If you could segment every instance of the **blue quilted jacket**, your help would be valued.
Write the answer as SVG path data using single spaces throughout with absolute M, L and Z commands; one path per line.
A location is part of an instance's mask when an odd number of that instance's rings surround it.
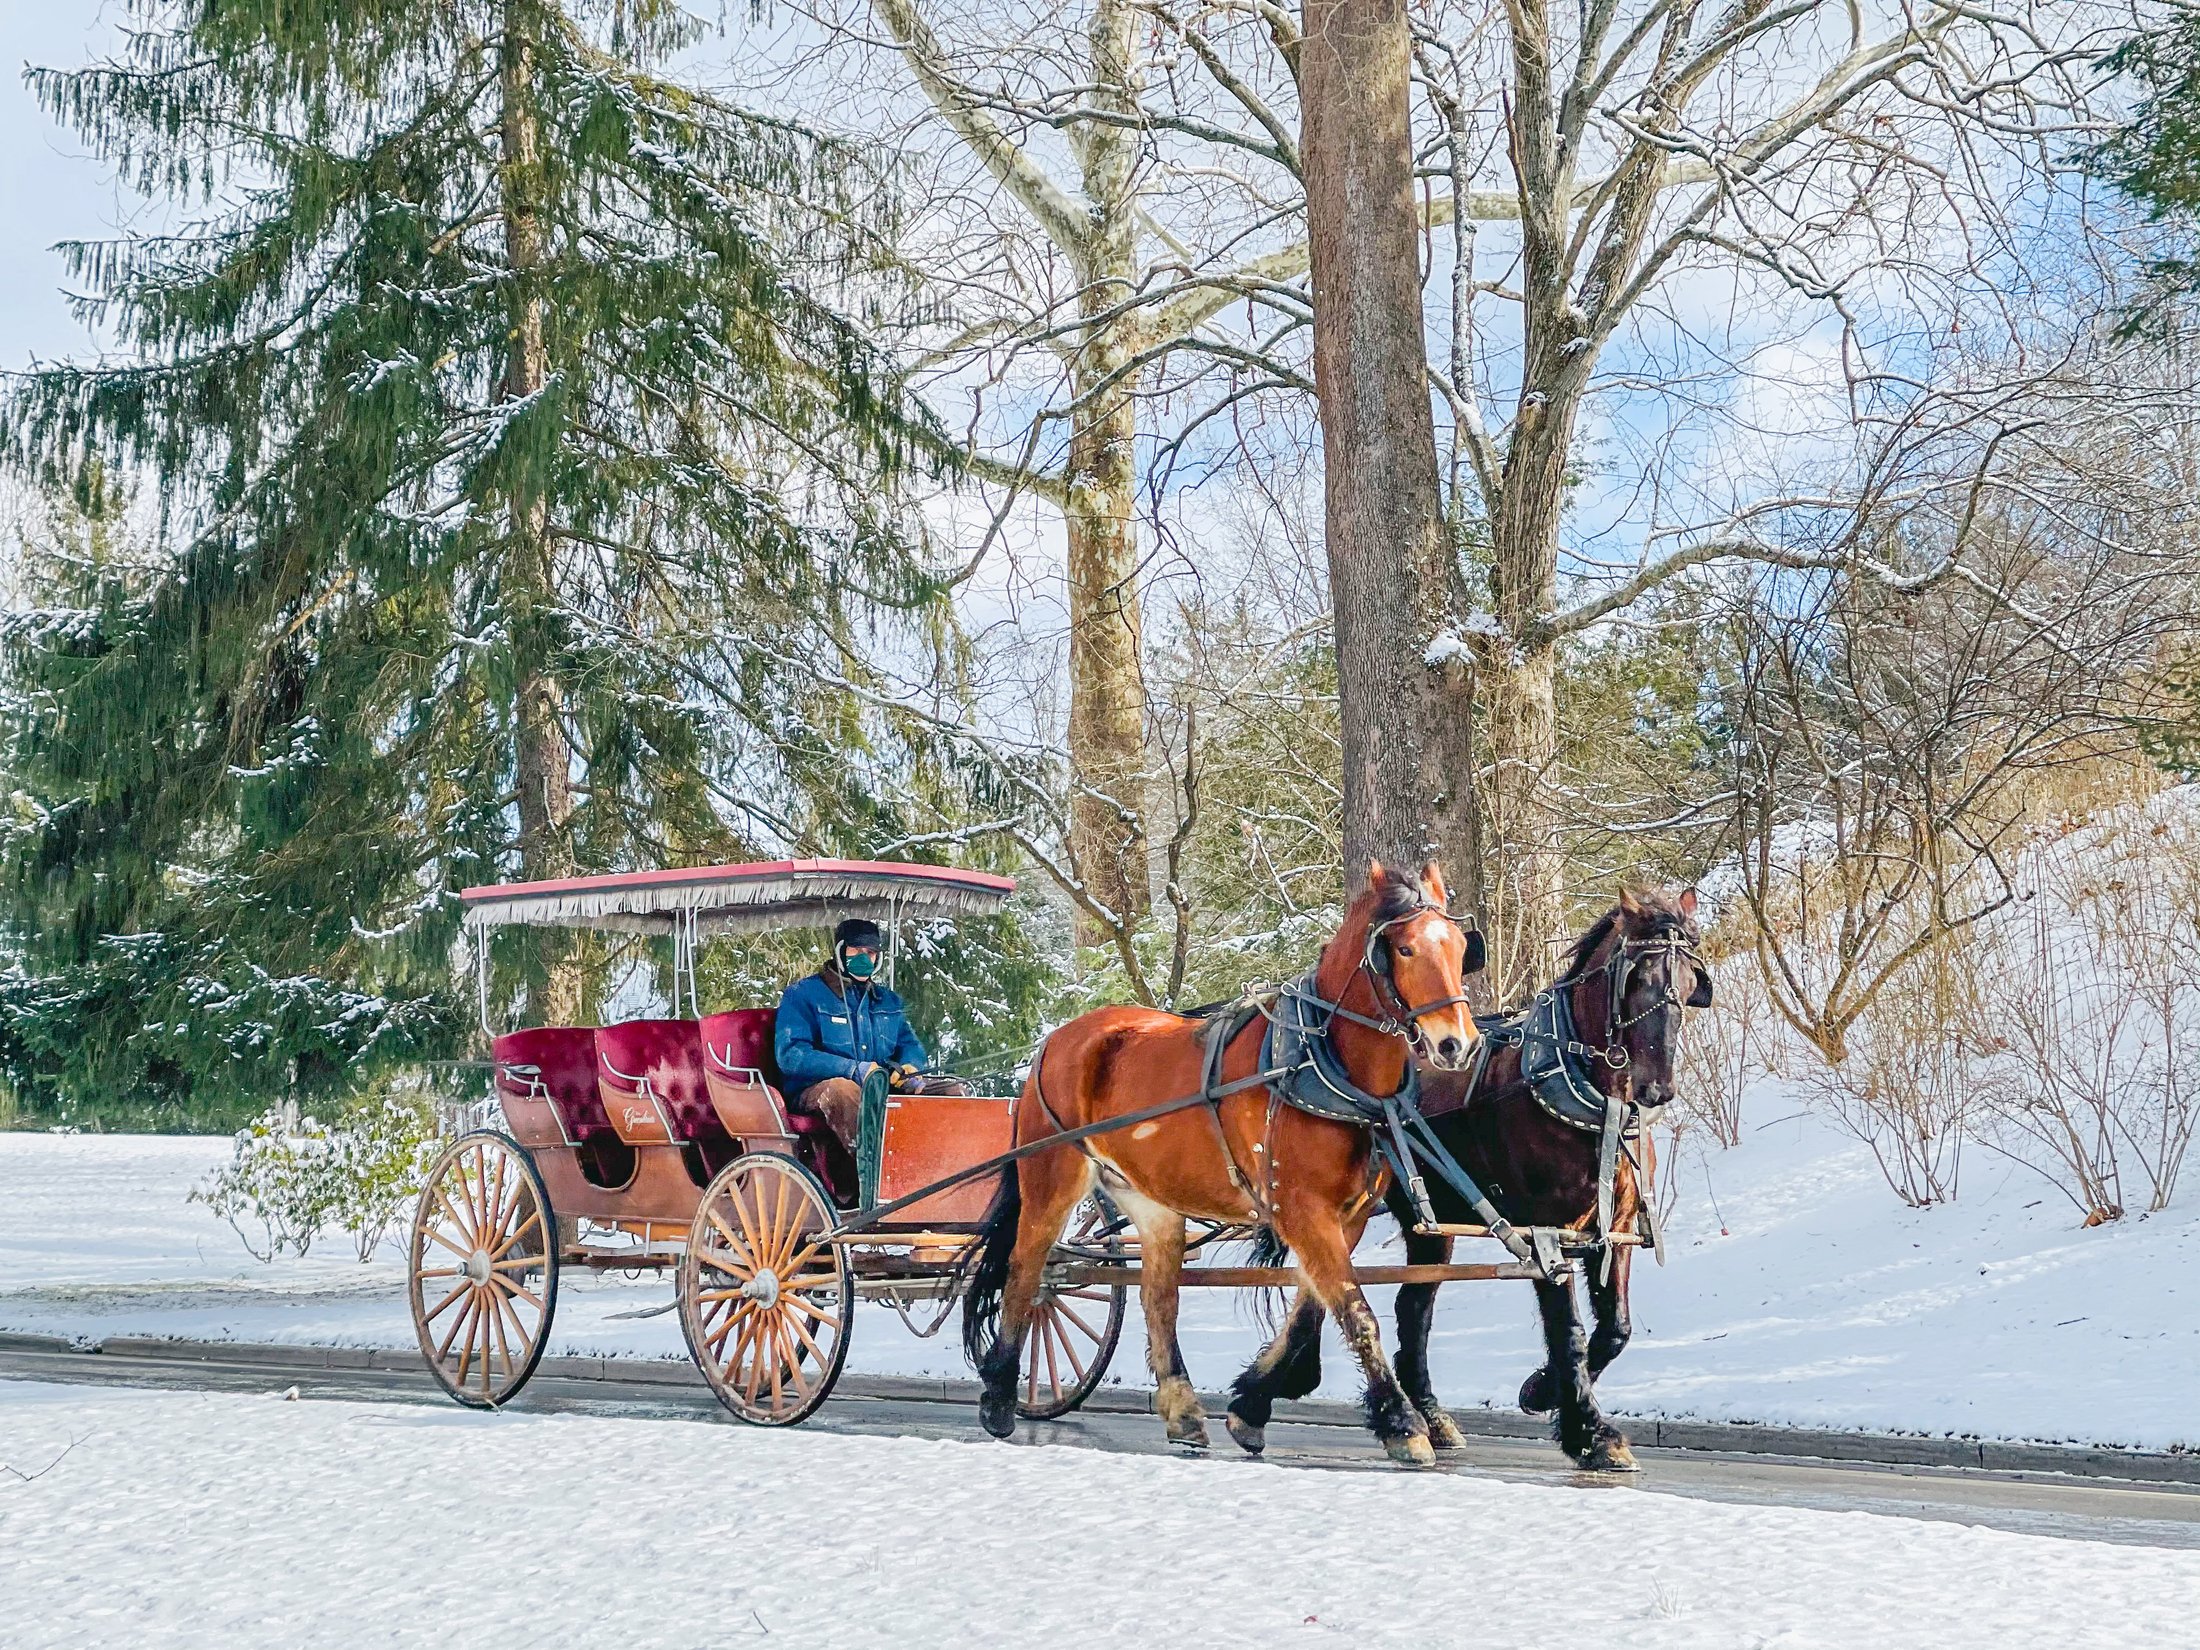
M 885 985 L 850 983 L 846 999 L 819 972 L 796 982 L 784 992 L 777 1009 L 774 1026 L 774 1054 L 785 1089 L 792 1093 L 829 1078 L 857 1079 L 867 1064 L 925 1066 L 926 1050 L 908 1024 L 901 998 Z

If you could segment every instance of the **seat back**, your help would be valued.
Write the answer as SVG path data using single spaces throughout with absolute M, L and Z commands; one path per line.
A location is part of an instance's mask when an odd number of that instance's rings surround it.
M 601 1027 L 594 1033 L 598 1080 L 613 1127 L 630 1145 L 685 1143 L 716 1137 L 722 1132 L 711 1106 L 703 1072 L 702 1047 L 695 1020 L 651 1019 Z
M 747 1009 L 706 1016 L 699 1024 L 707 1089 L 719 1119 L 728 1132 L 751 1149 L 784 1149 L 795 1133 L 777 1090 L 777 1073 L 771 1056 L 775 1014 L 773 1010 Z
M 497 1065 L 496 1088 L 513 1139 L 530 1148 L 581 1144 L 591 1135 L 612 1129 L 597 1087 L 595 1032 L 589 1028 L 550 1027 L 511 1032 L 493 1039 L 492 1056 Z

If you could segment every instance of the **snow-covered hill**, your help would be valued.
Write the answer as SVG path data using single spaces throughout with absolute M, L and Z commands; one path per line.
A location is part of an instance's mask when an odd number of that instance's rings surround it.
M 2069 1206 L 2027 1171 L 1981 1153 L 1967 1166 L 1961 1200 L 1932 1210 L 1906 1210 L 1888 1193 L 1867 1150 L 1771 1091 L 1752 1098 L 1760 1123 L 1738 1148 L 1687 1164 L 1665 1269 L 1643 1263 L 1635 1287 L 1637 1339 L 1603 1384 L 1611 1407 L 1640 1414 L 2156 1447 L 2200 1447 L 2200 1196 L 2189 1193 L 2165 1214 L 2077 1230 Z M 343 1249 L 264 1267 L 185 1192 L 225 1155 L 224 1140 L 0 1134 L 0 1327 L 95 1338 L 126 1333 L 301 1343 L 411 1345 L 395 1259 L 357 1266 Z M 1507 1283 L 1449 1287 L 1440 1306 L 1434 1356 L 1442 1393 L 1456 1406 L 1509 1405 L 1539 1346 L 1529 1291 Z M 661 1282 L 576 1278 L 560 1295 L 557 1350 L 684 1356 L 672 1318 L 615 1319 L 669 1297 Z M 1219 1291 L 1188 1296 L 1184 1342 L 1195 1380 L 1219 1387 L 1262 1338 L 1244 1300 Z M 858 1323 L 849 1367 L 886 1373 L 968 1374 L 950 1337 L 917 1342 L 882 1307 Z M 1113 1371 L 1124 1384 L 1144 1384 L 1143 1337 L 1134 1313 Z M 1359 1382 L 1332 1339 L 1324 1392 L 1350 1398 Z

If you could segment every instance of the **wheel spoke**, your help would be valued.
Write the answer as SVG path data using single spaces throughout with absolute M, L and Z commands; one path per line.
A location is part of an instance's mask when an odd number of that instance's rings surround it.
M 706 1212 L 711 1224 L 728 1245 L 728 1253 L 734 1256 L 738 1264 L 752 1274 L 757 1268 L 753 1242 L 745 1242 L 740 1235 L 736 1234 L 715 1209 L 711 1209 Z M 721 1265 L 720 1270 L 728 1269 Z
M 423 1321 L 432 1324 L 435 1319 L 452 1304 L 466 1294 L 472 1287 L 470 1281 L 463 1281 L 453 1287 L 451 1291 L 433 1308 L 423 1315 Z
M 1087 1376 L 1087 1366 L 1078 1358 L 1073 1344 L 1065 1334 L 1056 1325 L 1053 1338 L 1058 1341 L 1062 1357 L 1069 1363 L 1074 1372 L 1075 1378 L 1073 1385 L 1081 1385 Z
M 781 1305 L 790 1306 L 817 1322 L 830 1325 L 838 1324 L 840 1320 L 836 1315 L 823 1310 L 796 1294 L 782 1294 L 780 1301 Z
M 754 1277 L 758 1269 L 753 1263 L 731 1251 L 722 1251 L 706 1248 L 698 1252 L 698 1262 L 728 1276 L 741 1279 L 745 1281 Z
M 1049 1315 L 1040 1321 L 1040 1339 L 1044 1350 L 1048 1373 L 1049 1384 L 1056 1403 L 1061 1399 L 1062 1389 L 1056 1355 L 1055 1343 L 1058 1333 Z
M 447 1358 L 451 1347 L 475 1310 L 475 1304 L 469 1284 L 465 1303 L 451 1321 L 436 1349 L 436 1358 L 439 1363 Z
M 484 1190 L 485 1211 L 484 1231 L 489 1238 L 501 1237 L 507 1230 L 507 1221 L 511 1211 L 504 1205 L 505 1179 L 509 1159 L 501 1152 L 495 1156 L 493 1183 L 485 1183 Z
M 498 1273 L 492 1273 L 490 1281 L 515 1296 L 526 1300 L 540 1312 L 546 1310 L 543 1301 L 519 1283 Z
M 434 1194 L 445 1214 L 463 1237 L 468 1240 L 470 1247 L 454 1251 L 459 1253 L 470 1255 L 472 1248 L 479 1247 L 477 1228 L 461 1216 L 443 1188 L 439 1186 Z M 465 1189 L 461 1181 L 461 1190 Z
M 704 1337 L 704 1345 L 707 1350 L 714 1352 L 723 1344 L 728 1334 L 753 1315 L 755 1310 L 755 1302 L 744 1302 L 725 1313 L 717 1327 Z
M 492 1298 L 495 1309 L 491 1315 L 491 1327 L 496 1349 L 501 1353 L 507 1377 L 516 1367 L 516 1362 L 511 1351 L 511 1341 L 506 1333 L 505 1322 L 506 1312 L 501 1303 Z M 485 1351 L 483 1367 L 485 1395 L 491 1366 L 491 1355 Z
M 728 1192 L 746 1240 L 746 1248 L 753 1259 L 752 1266 L 760 1269 L 765 1251 L 763 1243 L 758 1236 L 748 1203 L 750 1186 L 737 1182 Z
M 784 1255 L 789 1246 L 785 1240 L 786 1230 L 786 1206 L 788 1194 L 792 1186 L 792 1177 L 783 1173 L 776 1175 L 774 1210 L 770 1227 L 771 1245 L 764 1264 L 778 1270 L 777 1263 Z
M 470 1258 L 473 1249 L 458 1244 L 445 1237 L 432 1226 L 423 1226 L 422 1231 L 426 1237 L 453 1253 L 464 1258 Z
M 526 1235 L 529 1230 L 539 1228 L 541 1223 L 540 1211 L 534 1204 L 532 1193 L 527 1193 L 524 1200 L 530 1207 L 528 1218 L 506 1236 L 502 1242 L 491 1252 L 493 1261 L 502 1258 L 520 1238 Z
M 1097 1347 L 1103 1343 L 1103 1337 L 1089 1326 L 1073 1311 L 1057 1301 L 1055 1305 L 1056 1313 L 1079 1330 Z
M 821 1371 L 830 1368 L 830 1360 L 798 1317 L 787 1315 L 783 1319 L 785 1327 L 816 1359 Z M 798 1376 L 800 1359 L 798 1354 L 796 1361 Z

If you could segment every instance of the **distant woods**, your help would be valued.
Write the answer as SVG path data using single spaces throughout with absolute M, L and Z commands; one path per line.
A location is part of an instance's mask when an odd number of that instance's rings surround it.
M 58 268 L 113 349 L 8 379 L 0 449 L 26 509 L 0 663 L 8 785 L 0 1065 L 24 1118 L 226 1126 L 290 1097 L 332 1108 L 403 1064 L 464 1054 L 477 1034 L 454 893 L 474 882 L 797 852 L 970 861 L 1024 878 L 1015 916 L 918 935 L 916 1011 L 960 1055 L 1012 1054 L 1053 1017 L 1101 998 L 1187 1006 L 1287 973 L 1334 924 L 1349 846 L 1434 856 L 1491 942 L 1490 1002 L 1548 980 L 1559 940 L 1627 878 L 1706 886 L 1727 1002 L 1754 1001 L 1766 1037 L 1844 1081 L 1940 1034 L 1902 1029 L 2041 892 L 2037 844 L 2106 806 L 2142 806 L 2200 751 L 2192 243 L 2200 34 L 2170 10 L 1613 6 L 809 0 L 708 33 L 668 0 L 457 0 L 431 7 L 141 0 L 114 60 L 31 71 L 44 106 L 157 211 L 165 232 L 65 248 Z M 526 936 L 491 959 L 495 1013 L 570 1020 L 646 999 L 671 960 L 643 944 Z M 803 949 L 706 959 L 710 990 L 760 1001 Z

